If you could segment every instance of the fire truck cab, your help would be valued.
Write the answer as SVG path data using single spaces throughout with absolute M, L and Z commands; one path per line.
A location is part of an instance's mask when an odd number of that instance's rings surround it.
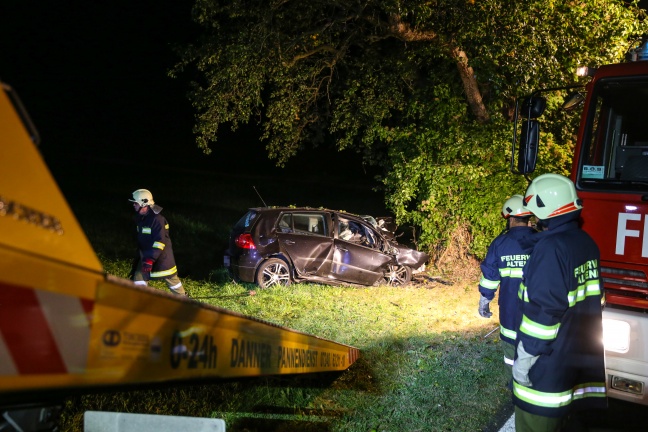
M 609 65 L 582 71 L 592 79 L 585 87 L 585 94 L 578 92 L 583 107 L 570 177 L 575 183 L 579 197 L 583 200 L 582 226 L 598 244 L 601 254 L 601 278 L 605 291 L 605 303 L 603 312 L 608 396 L 648 405 L 648 279 L 648 64 L 642 46 L 636 50 L 630 62 Z M 519 112 L 522 118 L 519 146 L 516 146 L 514 133 L 511 167 L 514 172 L 528 174 L 534 170 L 539 140 L 539 122 L 535 119 L 543 113 L 544 101 L 539 91 L 521 101 Z M 567 86 L 557 90 L 569 89 L 577 86 Z

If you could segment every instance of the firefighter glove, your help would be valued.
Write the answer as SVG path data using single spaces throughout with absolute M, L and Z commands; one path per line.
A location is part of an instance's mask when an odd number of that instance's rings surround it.
M 489 308 L 489 304 L 491 300 L 488 299 L 482 295 L 480 297 L 478 311 L 480 315 L 481 316 L 485 318 L 490 318 L 492 315 Z
M 512 370 L 513 378 L 520 384 L 526 387 L 532 387 L 532 383 L 528 376 L 529 372 L 539 357 L 528 353 L 525 351 L 522 340 L 520 341 L 517 347 L 517 357 L 514 362 Z
M 142 272 L 145 273 L 151 273 L 154 261 L 154 260 L 150 258 L 146 258 L 142 260 Z

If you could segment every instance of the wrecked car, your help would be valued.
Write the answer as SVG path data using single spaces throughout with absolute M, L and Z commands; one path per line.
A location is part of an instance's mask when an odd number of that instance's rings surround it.
M 385 228 L 385 224 L 370 216 L 360 216 L 338 211 L 324 209 L 277 207 L 251 208 L 231 229 L 229 246 L 224 255 L 224 265 L 235 279 L 245 282 L 254 282 L 262 288 L 304 281 L 336 285 L 376 286 L 382 284 L 397 286 L 409 283 L 413 274 L 424 270 L 429 258 L 428 254 L 397 244 L 393 233 Z

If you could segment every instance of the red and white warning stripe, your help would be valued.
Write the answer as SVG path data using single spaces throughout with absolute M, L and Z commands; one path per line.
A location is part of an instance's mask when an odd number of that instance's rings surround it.
M 90 335 L 90 315 L 94 305 L 93 301 L 81 299 L 77 297 L 24 287 L 0 283 L 0 359 L 0 375 L 57 374 L 82 373 L 86 368 Z
M 353 347 L 349 348 L 349 365 L 353 364 L 359 357 L 360 351 L 356 348 L 351 348 Z

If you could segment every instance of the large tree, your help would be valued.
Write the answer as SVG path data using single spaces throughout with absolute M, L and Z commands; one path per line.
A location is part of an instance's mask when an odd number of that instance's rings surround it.
M 199 74 L 189 94 L 196 111 L 197 144 L 208 154 L 223 126 L 234 129 L 251 122 L 260 126 L 269 156 L 280 166 L 305 146 L 332 141 L 339 150 L 361 151 L 365 163 L 381 167 L 385 201 L 399 222 L 420 226 L 419 245 L 439 257 L 457 233 L 466 233 L 468 251 L 482 257 L 490 240 L 502 227 L 499 215 L 502 202 L 511 194 L 524 192 L 526 181 L 509 173 L 508 162 L 512 132 L 512 111 L 517 97 L 539 88 L 560 86 L 576 82 L 575 67 L 619 61 L 646 28 L 636 2 L 628 3 L 616 0 L 533 0 L 513 2 L 504 0 L 196 0 L 193 19 L 204 29 L 198 42 L 182 49 L 182 59 L 174 74 L 191 65 Z M 543 171 L 567 172 L 576 120 L 550 109 L 554 114 L 544 120 L 543 144 L 539 165 Z M 559 105 L 559 97 L 549 100 L 550 108 Z

